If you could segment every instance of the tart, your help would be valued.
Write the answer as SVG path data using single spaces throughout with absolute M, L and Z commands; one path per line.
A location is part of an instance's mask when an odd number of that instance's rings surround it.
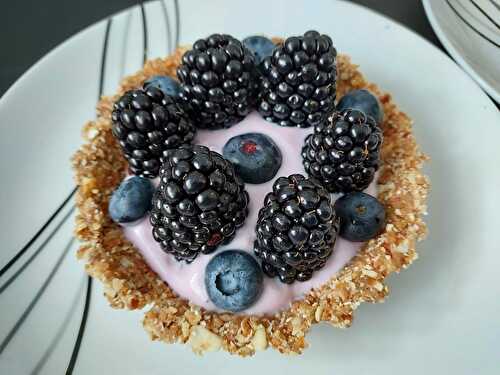
M 421 170 L 427 158 L 419 149 L 412 131 L 412 120 L 393 103 L 392 96 L 366 80 L 347 55 L 337 54 L 329 37 L 313 31 L 283 40 L 252 37 L 241 42 L 231 36 L 215 34 L 176 51 L 169 57 L 147 61 L 142 70 L 123 79 L 116 95 L 101 98 L 97 106 L 97 118 L 83 126 L 84 144 L 72 159 L 78 186 L 76 234 L 82 243 L 77 255 L 85 261 L 86 271 L 105 285 L 105 295 L 113 308 L 144 309 L 143 325 L 153 340 L 186 343 L 198 354 L 221 349 L 245 357 L 270 347 L 282 353 L 301 353 L 307 346 L 306 335 L 312 325 L 323 321 L 341 329 L 351 325 L 355 308 L 362 302 L 382 302 L 389 292 L 384 280 L 391 272 L 399 272 L 417 258 L 416 243 L 426 235 L 425 216 L 429 182 Z

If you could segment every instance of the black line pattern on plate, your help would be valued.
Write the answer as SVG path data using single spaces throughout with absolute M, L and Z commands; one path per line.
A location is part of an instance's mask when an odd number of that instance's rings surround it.
M 498 48 L 500 48 L 500 44 L 497 43 L 491 39 L 472 25 L 469 22 L 465 17 L 463 17 L 461 13 L 453 6 L 449 0 L 445 0 L 447 4 L 460 20 L 463 22 L 477 34 L 482 38 L 491 44 Z
M 84 306 L 80 325 L 77 336 L 67 369 L 65 375 L 72 375 L 78 356 L 79 352 L 82 342 L 88 318 L 91 299 L 92 287 L 92 278 L 89 276 L 87 276 L 87 285 Z
M 44 241 L 31 256 L 3 285 L 0 286 L 0 295 L 5 291 L 8 286 L 20 276 L 23 272 L 41 252 L 54 236 L 62 226 L 75 210 L 74 204 L 68 212 L 53 230 Z
M 499 29 L 500 29 L 500 24 L 495 21 L 486 11 L 473 0 L 469 0 L 473 5 L 476 9 L 477 9 L 492 23 Z
M 92 285 L 92 278 L 87 275 L 87 286 L 84 306 L 81 320 L 77 336 L 68 365 L 66 372 L 67 375 L 71 375 L 74 369 L 82 342 L 88 318 L 91 299 Z M 98 96 L 99 100 L 103 93 L 104 80 L 108 46 L 110 33 L 112 24 L 112 18 L 108 18 L 106 26 L 101 58 L 100 75 L 100 82 Z
M 72 246 L 75 240 L 74 238 L 71 238 L 69 242 L 64 249 L 62 253 L 59 257 L 55 265 L 34 297 L 18 320 L 16 322 L 13 327 L 8 333 L 7 335 L 0 344 L 0 356 L 12 339 L 21 327 L 43 294 L 55 275 L 66 255 Z
M 0 271 L 0 277 L 12 267 L 17 261 L 32 245 L 47 228 L 71 199 L 72 199 L 77 190 L 76 186 L 68 196 L 60 205 L 43 225 L 21 250 L 4 266 L 2 268 Z
M 165 0 L 160 0 L 160 4 L 161 6 L 165 24 L 165 29 L 167 40 L 167 54 L 171 54 L 173 50 L 172 47 L 171 33 L 170 26 L 170 21 L 167 9 L 165 2 Z
M 143 65 L 145 64 L 148 58 L 149 53 L 148 52 L 148 37 L 147 39 L 148 31 L 147 24 L 146 13 L 143 1 L 140 1 L 140 6 L 142 21 L 143 41 Z
M 493 0 L 489 0 L 490 3 L 494 6 L 500 11 L 500 4 L 499 4 Z
M 121 49 L 120 73 L 119 75 L 120 79 L 125 75 L 125 67 L 127 48 L 129 33 L 132 16 L 132 12 L 130 10 L 127 14 L 125 24 Z
M 35 375 L 39 373 L 46 363 L 52 354 L 55 348 L 60 341 L 70 322 L 78 306 L 81 299 L 82 293 L 84 289 L 85 283 L 87 281 L 87 277 L 83 277 L 77 292 L 74 297 L 69 310 L 66 314 L 61 325 L 43 354 L 40 359 L 36 364 L 34 368 L 31 372 L 31 375 Z
M 175 30 L 175 47 L 176 49 L 179 45 L 180 35 L 180 9 L 179 5 L 178 0 L 174 0 L 175 12 L 176 27 Z

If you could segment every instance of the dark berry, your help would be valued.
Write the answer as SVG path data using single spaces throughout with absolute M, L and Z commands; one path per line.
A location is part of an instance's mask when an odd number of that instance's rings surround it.
M 153 198 L 153 204 L 150 219 L 153 229 L 153 236 L 165 252 L 173 254 L 178 260 L 192 261 L 200 253 L 206 254 L 212 252 L 221 244 L 229 243 L 234 236 L 236 229 L 242 226 L 247 215 L 248 194 L 244 189 L 244 185 L 235 174 L 233 165 L 219 154 L 203 146 L 184 145 L 169 152 L 162 165 L 160 172 L 160 184 Z
M 355 109 L 364 112 L 366 115 L 372 117 L 379 125 L 383 120 L 384 114 L 383 109 L 377 97 L 376 97 L 367 90 L 363 89 L 355 90 L 349 92 L 341 98 L 337 105 L 337 111 L 343 111 L 347 109 Z
M 366 241 L 375 237 L 381 232 L 385 225 L 385 210 L 381 203 L 373 196 L 360 192 L 352 192 L 340 197 L 335 203 L 335 209 L 340 221 L 340 228 L 339 235 L 347 240 L 355 242 L 361 242 Z
M 189 121 L 175 99 L 166 95 L 159 89 L 149 85 L 148 88 L 128 91 L 114 103 L 112 118 L 113 123 L 112 132 L 119 143 L 129 164 L 129 168 L 134 174 L 150 178 L 157 177 L 161 162 L 169 150 L 177 148 L 182 144 L 190 143 L 193 139 L 195 134 L 195 129 Z
M 149 87 L 155 87 L 161 90 L 165 96 L 178 97 L 180 92 L 180 85 L 178 81 L 171 77 L 167 76 L 153 76 L 145 81 L 143 86 L 146 90 Z
M 332 253 L 338 229 L 337 221 L 329 193 L 315 181 L 307 179 L 301 175 L 292 175 L 278 178 L 273 185 L 273 191 L 266 196 L 263 207 L 259 212 L 256 230 L 257 237 L 254 247 L 254 252 L 262 261 L 262 266 L 265 274 L 271 277 L 279 276 L 280 280 L 285 283 L 291 283 L 295 281 L 306 281 L 312 277 L 313 272 L 322 268 Z
M 177 75 L 181 84 L 180 98 L 197 127 L 210 129 L 227 128 L 244 118 L 250 111 L 253 105 L 257 83 L 257 76 L 254 58 L 253 54 L 236 39 L 229 35 L 213 34 L 207 38 L 196 41 L 191 49 L 184 54 L 180 65 L 177 70 Z
M 152 183 L 147 179 L 138 176 L 134 176 L 123 181 L 113 193 L 109 202 L 109 213 L 111 218 L 118 223 L 129 223 L 140 219 L 151 209 L 151 202 L 154 190 Z
M 262 291 L 263 285 L 263 276 L 261 268 L 255 259 L 249 254 L 242 251 L 232 250 L 228 250 L 215 255 L 209 262 L 205 270 L 205 278 L 204 278 L 206 290 L 210 299 L 217 307 L 227 311 L 236 312 L 241 311 L 251 306 L 259 297 Z
M 258 107 L 261 114 L 265 119 L 283 126 L 293 126 L 304 127 L 313 126 L 320 123 L 333 111 L 336 92 L 336 51 L 330 38 L 315 31 L 309 31 L 302 36 L 287 38 L 283 44 L 276 47 L 271 56 L 265 57 L 259 68 L 262 74 Z
M 271 56 L 274 49 L 275 45 L 271 40 L 263 36 L 250 36 L 243 39 L 242 43 L 249 51 L 253 53 L 255 60 L 256 64 L 260 64 L 261 61 L 266 57 Z
M 238 175 L 244 182 L 248 183 L 257 184 L 266 182 L 270 180 L 274 177 L 281 166 L 282 160 L 282 156 L 278 147 L 271 138 L 261 133 L 246 133 L 232 138 L 226 143 L 223 149 L 223 156 L 231 162 L 232 162 Z
M 309 176 L 316 179 L 331 192 L 341 192 L 360 191 L 366 189 L 373 180 L 380 163 L 380 151 L 382 140 L 382 132 L 376 123 L 374 119 L 357 110 L 346 110 L 342 112 L 335 112 L 328 121 L 315 126 L 313 133 L 306 138 L 302 153 L 304 167 Z

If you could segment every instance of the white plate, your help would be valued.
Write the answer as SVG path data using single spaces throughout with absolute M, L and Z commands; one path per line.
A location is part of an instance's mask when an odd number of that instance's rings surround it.
M 197 358 L 185 346 L 151 343 L 140 325 L 141 312 L 115 311 L 108 307 L 99 282 L 92 283 L 86 326 L 81 329 L 81 346 L 76 345 L 88 288 L 82 265 L 74 258 L 74 244 L 54 274 L 50 276 L 71 235 L 71 220 L 65 224 L 7 288 L 2 287 L 30 258 L 72 206 L 66 204 L 31 247 L 0 277 L 0 374 L 27 374 L 35 369 L 45 374 L 61 374 L 70 365 L 75 374 L 254 374 L 258 373 L 317 374 L 388 374 L 469 373 L 498 374 L 499 322 L 500 308 L 499 283 L 500 246 L 496 237 L 499 229 L 500 143 L 499 113 L 487 96 L 444 54 L 418 36 L 382 16 L 349 3 L 324 0 L 315 2 L 254 0 L 250 4 L 227 0 L 205 1 L 183 0 L 177 19 L 174 1 L 165 0 L 172 45 L 178 35 L 184 44 L 215 31 L 231 32 L 240 38 L 248 34 L 291 35 L 313 27 L 331 34 L 340 52 L 351 54 L 368 77 L 393 94 L 400 106 L 414 118 L 416 135 L 422 147 L 433 158 L 427 169 L 434 185 L 429 201 L 430 238 L 419 246 L 420 258 L 410 269 L 390 279 L 391 295 L 384 305 L 363 304 L 357 312 L 353 327 L 345 331 L 323 325 L 315 326 L 308 338 L 312 347 L 302 356 L 285 358 L 271 350 L 250 359 L 239 359 L 220 352 Z M 42 226 L 73 188 L 69 159 L 80 143 L 81 124 L 92 118 L 99 89 L 103 43 L 108 39 L 103 74 L 103 93 L 113 93 L 121 75 L 135 71 L 142 65 L 143 33 L 140 8 L 136 7 L 86 29 L 50 53 L 25 74 L 0 100 L 1 232 L 0 268 L 4 266 Z M 148 57 L 164 56 L 168 51 L 164 11 L 158 1 L 145 5 Z
M 500 2 L 496 0 L 423 0 L 425 11 L 434 30 L 446 49 L 452 56 L 478 83 L 496 102 L 500 104 L 500 26 Z

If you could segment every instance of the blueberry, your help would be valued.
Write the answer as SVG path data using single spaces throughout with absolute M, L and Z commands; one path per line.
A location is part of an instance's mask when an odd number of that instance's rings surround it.
M 252 305 L 259 297 L 263 286 L 263 273 L 257 261 L 249 254 L 245 252 L 236 250 L 228 250 L 218 254 L 211 259 L 206 268 L 205 273 L 205 286 L 210 299 L 216 306 L 222 309 L 233 312 L 237 312 L 245 309 Z
M 250 50 L 255 57 L 256 64 L 259 64 L 266 56 L 271 56 L 274 48 L 275 48 L 275 44 L 269 39 L 265 37 L 261 36 L 250 36 L 245 38 L 242 42 L 245 47 Z
M 342 97 L 337 105 L 337 110 L 342 111 L 349 108 L 359 110 L 363 112 L 367 115 L 371 117 L 379 124 L 383 121 L 384 113 L 379 101 L 375 96 L 368 91 L 364 89 L 360 89 L 351 91 Z
M 167 76 L 153 76 L 145 81 L 143 86 L 145 90 L 149 87 L 155 87 L 159 89 L 166 95 L 174 97 L 178 97 L 180 90 L 180 83 L 171 77 Z
M 339 235 L 348 240 L 354 242 L 361 242 L 366 241 L 377 236 L 385 225 L 385 210 L 381 203 L 374 197 L 362 192 L 352 192 L 340 197 L 335 203 L 334 209 L 340 221 L 340 226 Z
M 257 184 L 266 182 L 270 180 L 275 176 L 281 165 L 282 161 L 282 156 L 278 147 L 270 137 L 260 133 L 247 133 L 233 137 L 227 142 L 223 148 L 223 156 L 231 162 L 232 162 L 238 175 L 244 182 L 248 183 Z
M 143 217 L 148 212 L 151 207 L 152 196 L 154 191 L 154 188 L 150 180 L 137 176 L 135 176 L 123 181 L 117 189 L 112 194 L 109 204 L 109 213 L 112 219 L 118 223 L 127 223 L 135 221 Z

